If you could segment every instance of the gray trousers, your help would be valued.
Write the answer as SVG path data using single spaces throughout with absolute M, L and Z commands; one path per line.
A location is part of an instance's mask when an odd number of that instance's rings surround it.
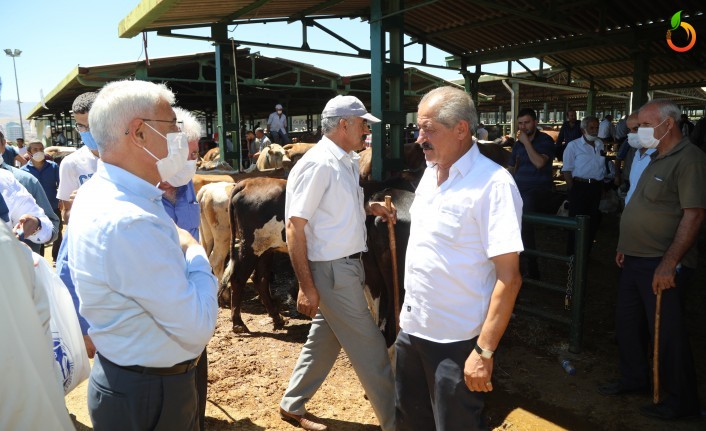
M 160 376 L 143 374 L 123 369 L 104 360 L 98 353 L 95 357 L 88 384 L 88 405 L 90 417 L 95 431 L 153 430 L 158 431 L 198 431 L 197 415 L 198 401 L 195 380 L 195 368 L 184 374 L 171 376 Z
M 384 431 L 392 431 L 395 427 L 395 390 L 391 365 L 383 336 L 373 321 L 363 294 L 364 274 L 362 262 L 356 259 L 344 258 L 332 261 L 309 262 L 314 282 L 320 296 L 319 311 L 313 320 L 307 340 L 303 347 L 280 405 L 286 411 L 297 414 L 304 414 L 306 402 L 311 399 L 322 384 L 333 366 L 342 347 L 346 353 L 359 379 Z

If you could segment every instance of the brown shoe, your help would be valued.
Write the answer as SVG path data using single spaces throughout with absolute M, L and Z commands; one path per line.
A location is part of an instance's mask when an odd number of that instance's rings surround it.
M 279 411 L 281 419 L 286 421 L 294 425 L 299 426 L 304 430 L 315 431 L 326 431 L 328 430 L 327 426 L 321 423 L 317 422 L 318 418 L 316 418 L 312 415 L 308 413 L 302 416 L 287 412 L 280 407 Z

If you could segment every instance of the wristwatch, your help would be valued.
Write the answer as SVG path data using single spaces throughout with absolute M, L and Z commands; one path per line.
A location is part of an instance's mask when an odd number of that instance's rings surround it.
M 482 358 L 486 359 L 490 359 L 494 356 L 494 351 L 488 350 L 482 348 L 477 344 L 476 344 L 474 349 Z

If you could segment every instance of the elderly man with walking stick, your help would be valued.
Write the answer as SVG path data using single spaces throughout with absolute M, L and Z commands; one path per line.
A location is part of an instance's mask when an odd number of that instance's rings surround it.
M 697 263 L 696 239 L 706 211 L 706 155 L 690 143 L 678 127 L 681 111 L 672 101 L 655 100 L 642 107 L 638 115 L 639 124 L 638 137 L 643 148 L 657 148 L 635 187 L 635 192 L 624 210 L 621 220 L 616 262 L 622 269 L 618 291 L 616 314 L 616 331 L 620 354 L 621 380 L 598 388 L 604 395 L 616 395 L 634 392 L 646 392 L 649 386 L 648 329 L 655 341 L 655 371 L 660 373 L 659 386 L 655 391 L 662 401 L 639 409 L 643 415 L 665 420 L 671 420 L 698 416 L 700 411 L 694 362 L 685 326 L 684 305 L 685 286 L 692 274 Z M 660 325 L 655 327 L 656 316 L 659 316 Z

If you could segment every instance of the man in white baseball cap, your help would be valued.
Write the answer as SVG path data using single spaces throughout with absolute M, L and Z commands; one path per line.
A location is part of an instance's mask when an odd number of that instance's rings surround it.
M 377 118 L 369 114 L 360 100 L 352 96 L 337 96 L 328 102 L 322 113 L 322 138 L 292 169 L 287 184 L 285 212 L 287 244 L 299 285 L 297 310 L 313 319 L 307 342 L 303 347 L 280 405 L 280 417 L 307 430 L 326 430 L 327 426 L 306 411 L 305 403 L 314 395 L 329 373 L 342 347 L 349 358 L 371 403 L 383 431 L 392 431 L 395 427 L 395 401 L 393 376 L 384 338 L 369 313 L 363 293 L 364 274 L 361 253 L 366 251 L 365 234 L 365 214 L 379 215 L 396 221 L 395 209 L 389 212 L 381 201 L 364 204 L 363 193 L 359 186 L 358 155 L 355 151 L 362 148 L 368 129 L 366 122 L 380 122 Z

